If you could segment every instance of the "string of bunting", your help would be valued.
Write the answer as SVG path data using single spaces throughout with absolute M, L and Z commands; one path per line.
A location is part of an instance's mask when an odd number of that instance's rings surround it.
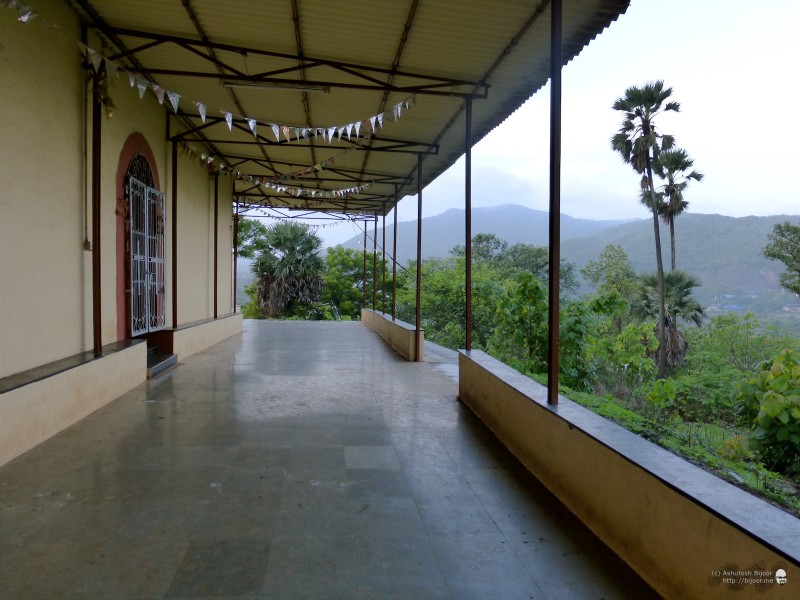
M 225 175 L 231 175 L 238 179 L 242 179 L 246 176 L 241 172 L 233 169 L 233 167 L 227 165 L 220 159 L 205 152 L 198 151 L 197 148 L 183 140 L 180 146 L 182 154 L 197 159 L 209 172 L 213 172 L 217 171 Z M 349 153 L 346 149 L 337 154 L 326 159 L 312 166 L 305 167 L 301 169 L 288 173 L 275 176 L 264 176 L 259 179 L 275 184 L 286 181 L 294 180 L 298 180 L 309 174 L 325 170 L 330 166 L 334 165 L 336 161 L 341 159 Z
M 320 136 L 329 143 L 333 143 L 334 136 L 340 143 L 342 137 L 346 134 L 348 141 L 362 137 L 368 138 L 379 129 L 384 127 L 384 120 L 389 116 L 395 121 L 400 119 L 404 110 L 408 110 L 417 100 L 412 95 L 393 106 L 391 110 L 382 112 L 364 119 L 344 124 L 321 127 L 296 126 L 269 122 L 265 120 L 241 116 L 237 117 L 231 112 L 220 109 L 214 109 L 222 115 L 231 132 L 234 118 L 240 118 L 246 122 L 256 138 L 258 125 L 265 125 L 272 130 L 276 142 L 280 142 L 283 137 L 289 144 L 293 139 L 299 141 L 313 135 L 315 140 Z M 76 41 L 80 50 L 93 66 L 97 73 L 105 62 L 107 78 L 118 78 L 120 70 L 127 73 L 131 87 L 138 89 L 140 100 L 148 90 L 152 91 L 159 103 L 163 105 L 166 98 L 174 112 L 178 112 L 182 96 L 177 92 L 168 90 L 144 77 L 128 71 L 117 63 L 81 42 Z M 17 20 L 23 23 L 29 23 L 38 17 L 45 27 L 58 27 L 44 18 L 28 4 L 19 0 L 0 0 L 0 8 L 9 8 L 18 12 Z M 198 100 L 191 100 L 205 125 L 209 108 L 206 103 Z M 106 94 L 103 100 L 107 115 L 111 116 L 115 107 Z
M 324 170 L 346 155 L 347 149 L 312 166 L 275 177 L 257 177 L 236 171 L 220 159 L 200 151 L 183 141 L 181 147 L 183 153 L 199 160 L 202 165 L 211 172 L 215 171 L 298 198 L 341 198 L 358 193 L 370 187 L 373 182 L 344 189 L 330 190 L 284 186 L 281 182 L 300 178 L 311 173 Z M 388 114 L 396 121 L 401 118 L 403 110 L 408 110 L 415 100 L 413 95 L 393 106 L 392 110 L 379 113 L 363 120 L 329 127 L 298 127 L 268 122 L 247 117 L 236 117 L 245 121 L 256 138 L 258 125 L 267 125 L 272 131 L 277 142 L 281 142 L 281 135 L 290 144 L 293 138 L 299 141 L 313 135 L 316 140 L 320 136 L 329 143 L 333 143 L 334 136 L 340 142 L 343 135 L 350 141 L 354 137 L 369 137 L 383 127 L 385 118 Z M 104 79 L 98 82 L 98 88 L 107 116 L 110 117 L 116 108 L 107 92 L 109 79 L 119 77 L 119 70 L 127 73 L 131 88 L 137 88 L 140 100 L 149 89 L 161 105 L 167 100 L 175 113 L 178 113 L 181 97 L 179 93 L 169 90 L 141 76 L 129 71 L 112 60 L 81 42 L 76 41 L 81 53 L 92 65 L 96 73 L 100 72 L 101 66 L 105 63 L 106 70 Z M 48 20 L 26 3 L 19 0 L 0 0 L 0 7 L 18 11 L 17 21 L 27 24 L 37 19 L 45 28 L 60 29 L 57 25 Z M 208 107 L 204 102 L 192 100 L 204 124 L 206 122 Z M 215 109 L 222 115 L 231 131 L 235 114 L 221 109 Z
M 368 138 L 384 127 L 384 119 L 390 115 L 396 123 L 401 117 L 404 110 L 408 110 L 416 101 L 415 96 L 411 96 L 393 106 L 391 111 L 385 111 L 365 119 L 345 124 L 322 127 L 301 127 L 274 123 L 245 116 L 237 116 L 230 112 L 220 109 L 214 109 L 222 115 L 231 132 L 235 118 L 245 120 L 254 136 L 258 137 L 258 125 L 267 125 L 272 131 L 276 142 L 280 142 L 282 138 L 288 143 L 308 138 L 313 135 L 315 140 L 321 136 L 327 143 L 333 143 L 334 136 L 339 143 L 345 134 L 348 141 L 362 137 Z M 93 65 L 95 72 L 99 72 L 101 64 L 105 63 L 108 77 L 118 77 L 121 70 L 127 73 L 131 88 L 137 88 L 140 100 L 148 90 L 152 91 L 161 106 L 166 99 L 177 115 L 182 96 L 124 68 L 78 40 L 78 46 L 82 53 Z M 192 100 L 204 125 L 208 114 L 208 105 L 198 100 Z M 108 114 L 113 108 L 113 103 L 106 103 Z

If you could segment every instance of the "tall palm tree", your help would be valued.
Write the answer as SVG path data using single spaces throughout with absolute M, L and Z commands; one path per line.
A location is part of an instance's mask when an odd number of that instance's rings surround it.
M 291 221 L 281 221 L 267 228 L 264 238 L 264 247 L 254 262 L 252 269 L 257 278 L 256 294 L 258 304 L 267 317 L 274 317 L 301 306 L 309 306 L 319 299 L 323 283 L 322 273 L 326 264 L 318 252 L 322 244 L 321 239 L 311 231 L 309 226 Z
M 665 200 L 661 205 L 661 218 L 670 228 L 671 260 L 671 270 L 676 271 L 676 261 L 674 223 L 676 218 L 687 210 L 689 203 L 684 198 L 683 193 L 691 180 L 699 181 L 703 180 L 703 174 L 696 170 L 690 170 L 695 163 L 684 149 L 675 148 L 663 151 L 653 165 L 653 170 L 659 178 L 665 179 L 667 183 L 661 188 Z
M 625 113 L 620 129 L 611 139 L 612 150 L 619 152 L 625 162 L 631 165 L 635 172 L 641 175 L 641 190 L 651 195 L 649 206 L 653 217 L 657 267 L 659 316 L 658 325 L 659 348 L 657 356 L 658 378 L 666 377 L 665 326 L 666 319 L 664 274 L 660 239 L 659 222 L 660 206 L 653 179 L 652 165 L 658 158 L 662 150 L 669 150 L 675 144 L 672 136 L 661 134 L 657 129 L 654 122 L 655 117 L 666 111 L 679 111 L 680 105 L 676 102 L 666 102 L 672 94 L 672 88 L 664 88 L 663 81 L 648 82 L 642 87 L 629 87 L 623 96 L 615 101 L 612 108 Z
M 701 285 L 700 279 L 680 269 L 665 274 L 666 295 L 665 299 L 667 315 L 665 326 L 667 335 L 664 346 L 668 364 L 672 366 L 682 364 L 686 349 L 684 337 L 678 326 L 679 320 L 692 323 L 699 327 L 705 315 L 703 308 L 693 295 L 693 290 Z M 640 285 L 637 296 L 631 306 L 633 314 L 642 319 L 654 319 L 657 315 L 657 275 L 653 273 L 641 275 L 639 279 Z

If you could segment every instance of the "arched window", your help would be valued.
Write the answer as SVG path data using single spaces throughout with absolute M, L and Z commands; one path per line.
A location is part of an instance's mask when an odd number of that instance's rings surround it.
M 165 195 L 156 189 L 153 174 L 148 162 L 142 154 L 136 154 L 128 166 L 125 185 L 126 198 L 128 205 L 130 268 L 130 319 L 131 335 L 136 336 L 163 329 L 166 325 L 165 280 Z

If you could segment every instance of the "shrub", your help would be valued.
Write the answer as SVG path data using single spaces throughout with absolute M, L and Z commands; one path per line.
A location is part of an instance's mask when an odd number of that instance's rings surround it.
M 736 413 L 741 423 L 751 428 L 750 439 L 766 464 L 770 467 L 785 473 L 800 473 L 800 352 L 786 349 L 780 354 L 772 365 L 758 373 L 755 377 L 747 379 L 738 385 Z

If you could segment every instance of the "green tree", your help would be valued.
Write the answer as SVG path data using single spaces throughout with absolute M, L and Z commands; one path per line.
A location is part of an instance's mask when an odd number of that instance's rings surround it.
M 599 295 L 591 301 L 590 308 L 595 317 L 594 324 L 587 335 L 586 362 L 589 363 L 595 389 L 599 394 L 609 394 L 618 399 L 632 399 L 640 387 L 650 381 L 655 372 L 655 366 L 651 357 L 658 343 L 650 324 L 631 322 L 619 329 L 620 315 L 627 315 L 631 309 L 629 305 L 617 292 L 607 292 Z
M 264 240 L 264 248 L 260 251 L 251 268 L 256 276 L 256 297 L 258 306 L 266 317 L 298 315 L 305 314 L 309 307 L 319 300 L 323 282 L 324 261 L 318 254 L 321 245 L 321 239 L 311 231 L 309 226 L 291 221 L 280 221 L 268 228 Z
M 684 199 L 684 192 L 692 180 L 700 182 L 703 178 L 703 174 L 696 170 L 691 170 L 694 165 L 693 161 L 685 150 L 676 148 L 663 151 L 653 165 L 653 170 L 659 178 L 667 180 L 660 190 L 665 201 L 660 203 L 662 220 L 669 225 L 670 231 L 671 263 L 671 271 L 676 270 L 675 230 L 675 219 L 688 209 L 689 202 Z
M 763 249 L 763 254 L 766 258 L 783 262 L 787 269 L 780 277 L 781 286 L 794 294 L 800 294 L 800 226 L 793 225 L 788 222 L 775 225 L 772 233 L 768 236 L 770 241 Z
M 253 219 L 237 216 L 238 222 L 238 228 L 237 253 L 239 257 L 251 259 L 255 257 L 266 245 L 267 227 L 257 219 Z
M 509 246 L 509 244 L 492 233 L 482 233 L 473 236 L 472 249 L 473 265 L 483 264 L 496 271 L 501 279 L 513 279 L 520 273 L 524 271 L 529 272 L 542 282 L 547 283 L 549 276 L 549 251 L 547 247 L 520 243 Z M 560 290 L 562 295 L 574 294 L 578 288 L 575 264 L 562 259 L 560 263 Z M 463 258 L 465 254 L 464 246 L 457 245 L 450 252 L 452 256 Z
M 611 146 L 614 151 L 619 152 L 625 163 L 630 164 L 636 173 L 641 175 L 641 190 L 650 193 L 652 199 L 650 205 L 653 221 L 656 252 L 658 290 L 658 337 L 661 342 L 657 354 L 658 378 L 666 377 L 667 358 L 664 345 L 666 316 L 665 299 L 665 287 L 659 225 L 660 205 L 657 200 L 653 176 L 653 163 L 658 160 L 661 151 L 670 149 L 674 143 L 672 136 L 661 134 L 656 127 L 654 120 L 661 113 L 667 111 L 679 111 L 680 105 L 676 102 L 666 102 L 672 94 L 672 88 L 664 88 L 663 80 L 644 84 L 643 88 L 629 87 L 623 96 L 617 99 L 611 108 L 623 112 L 625 116 L 619 130 L 611 139 Z
M 693 289 L 701 285 L 699 279 L 687 272 L 678 270 L 667 273 L 665 277 L 665 308 L 667 316 L 665 326 L 666 334 L 664 346 L 668 365 L 675 366 L 683 363 L 687 348 L 684 335 L 678 328 L 679 319 L 700 326 L 705 315 L 702 307 L 693 296 Z M 657 300 L 658 292 L 657 275 L 652 273 L 639 276 L 641 283 L 638 296 L 632 306 L 633 313 L 643 320 L 653 320 L 658 318 Z
M 488 342 L 489 353 L 521 371 L 531 373 L 541 373 L 547 370 L 548 322 L 548 296 L 546 286 L 529 272 L 522 270 L 513 281 L 506 282 L 504 290 L 497 301 L 495 328 Z M 578 389 L 588 389 L 590 379 L 588 365 L 584 358 L 588 331 L 591 318 L 583 302 L 571 302 L 565 306 L 560 315 L 560 339 L 559 376 L 564 385 Z
M 363 254 L 361 250 L 351 249 L 338 245 L 328 249 L 325 259 L 326 269 L 323 276 L 324 282 L 320 301 L 335 308 L 343 318 L 359 319 L 361 314 L 364 283 Z M 378 276 L 377 303 L 376 309 L 382 308 L 382 265 L 388 269 L 388 262 L 383 258 L 379 258 L 377 262 Z M 371 256 L 367 257 L 367 286 L 368 290 L 367 306 L 371 307 L 372 296 L 370 286 L 373 280 L 373 262 Z M 387 296 L 386 300 L 387 312 L 391 311 L 391 283 L 389 274 L 387 278 Z
M 427 259 L 423 262 L 421 300 L 422 325 L 426 338 L 449 348 L 464 348 L 466 340 L 465 319 L 465 258 L 452 256 L 445 258 Z M 473 348 L 486 348 L 488 338 L 493 331 L 495 319 L 495 305 L 502 283 L 496 270 L 481 262 L 473 266 L 472 277 L 473 323 Z M 407 269 L 398 274 L 397 311 L 398 318 L 409 323 L 414 323 L 416 315 L 416 263 L 410 260 Z
M 615 292 L 629 302 L 633 299 L 638 286 L 637 276 L 628 255 L 622 247 L 618 245 L 609 244 L 603 250 L 596 261 L 590 260 L 580 272 L 584 279 L 596 288 L 599 294 Z

